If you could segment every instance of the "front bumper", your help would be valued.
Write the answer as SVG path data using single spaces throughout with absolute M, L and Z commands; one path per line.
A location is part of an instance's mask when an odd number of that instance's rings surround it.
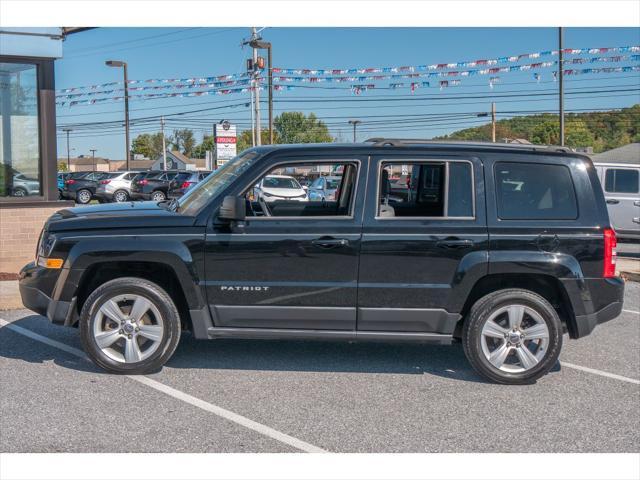
M 69 301 L 57 300 L 52 298 L 56 283 L 60 270 L 52 270 L 41 267 L 32 262 L 22 268 L 19 277 L 19 289 L 23 305 L 27 308 L 39 314 L 47 317 L 51 322 L 64 325 L 72 325 L 77 321 L 76 302 L 75 296 Z

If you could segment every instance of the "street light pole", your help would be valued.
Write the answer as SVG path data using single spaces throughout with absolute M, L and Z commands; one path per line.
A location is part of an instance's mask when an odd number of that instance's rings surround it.
M 97 170 L 97 167 L 95 161 L 95 152 L 98 150 L 94 149 L 90 149 L 90 151 L 92 154 L 92 160 L 94 168 L 94 170 Z
M 353 125 L 353 143 L 357 142 L 356 141 L 356 129 L 357 125 L 363 123 L 359 120 L 349 120 L 348 123 Z
M 495 102 L 492 102 L 491 116 L 492 118 L 492 142 L 495 143 L 496 141 L 496 106 Z
M 129 120 L 129 101 L 128 82 L 128 78 L 127 63 L 122 61 L 117 61 L 111 60 L 104 63 L 108 66 L 118 68 L 122 67 L 124 75 L 124 93 L 125 115 L 125 133 L 126 151 L 125 156 L 126 168 L 128 171 L 130 167 L 129 163 L 130 159 L 130 143 Z
M 66 134 L 67 140 L 67 169 L 70 173 L 70 146 L 69 135 L 72 130 L 73 129 L 68 128 L 64 128 L 63 130 Z
M 164 129 L 165 122 L 164 120 L 164 116 L 161 116 L 161 124 L 162 142 L 162 146 L 163 166 L 163 170 L 167 171 L 166 152 L 166 145 Z

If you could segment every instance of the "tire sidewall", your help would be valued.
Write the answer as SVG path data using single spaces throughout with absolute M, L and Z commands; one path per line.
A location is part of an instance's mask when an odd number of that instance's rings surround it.
M 521 290 L 503 290 L 483 298 L 476 303 L 470 313 L 469 320 L 463 333 L 463 345 L 466 353 L 473 367 L 480 373 L 491 380 L 502 383 L 524 384 L 533 382 L 548 372 L 555 364 L 558 358 L 562 344 L 562 329 L 560 321 L 554 308 L 542 297 L 532 292 Z M 500 370 L 493 366 L 485 356 L 481 346 L 482 338 L 482 329 L 486 321 L 494 311 L 505 306 L 514 304 L 524 305 L 536 311 L 544 320 L 549 330 L 549 340 L 546 353 L 540 362 L 533 368 L 524 372 L 513 373 Z
M 89 297 L 83 306 L 80 318 L 80 329 L 81 339 L 86 352 L 97 365 L 111 372 L 129 374 L 150 372 L 159 369 L 175 351 L 180 337 L 180 321 L 178 312 L 172 300 L 162 288 L 151 282 L 135 278 L 121 278 L 106 283 L 97 288 Z M 140 362 L 127 364 L 113 360 L 104 354 L 97 344 L 93 335 L 94 322 L 99 308 L 106 299 L 122 294 L 135 294 L 143 296 L 154 304 L 162 317 L 164 327 L 163 336 L 159 347 L 151 356 Z

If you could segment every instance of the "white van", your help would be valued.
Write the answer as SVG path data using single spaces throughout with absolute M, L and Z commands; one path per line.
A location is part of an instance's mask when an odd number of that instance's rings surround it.
M 640 158 L 612 163 L 601 163 L 594 157 L 594 162 L 605 196 L 611 223 L 619 238 L 640 239 Z

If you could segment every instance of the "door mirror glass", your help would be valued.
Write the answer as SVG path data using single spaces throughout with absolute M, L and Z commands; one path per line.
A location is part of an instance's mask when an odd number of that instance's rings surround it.
M 220 208 L 218 215 L 219 218 L 224 220 L 241 222 L 245 220 L 246 216 L 246 207 L 245 198 L 241 196 L 226 196 L 223 200 L 222 206 Z

